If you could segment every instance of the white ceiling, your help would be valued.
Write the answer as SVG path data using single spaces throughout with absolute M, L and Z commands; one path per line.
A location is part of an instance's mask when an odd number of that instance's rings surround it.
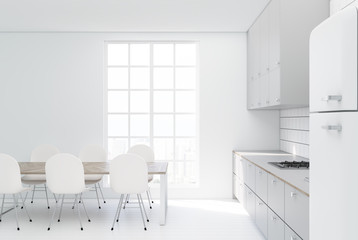
M 138 32 L 179 32 L 183 31 L 188 32 L 245 32 L 270 0 L 0 0 L 0 31 L 103 31 Z

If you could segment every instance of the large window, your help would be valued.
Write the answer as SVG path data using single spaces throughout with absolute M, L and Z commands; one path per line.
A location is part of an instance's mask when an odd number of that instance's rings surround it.
M 129 147 L 138 144 L 147 144 L 154 149 L 156 161 L 170 161 L 168 176 L 169 184 L 182 186 L 196 184 L 198 180 L 198 163 L 197 148 L 198 144 L 197 131 L 197 122 L 198 118 L 197 111 L 198 106 L 197 97 L 197 74 L 198 70 L 197 61 L 197 43 L 189 42 L 107 42 L 106 47 L 107 110 L 106 114 L 107 120 L 107 142 L 109 157 L 111 159 L 119 154 L 126 153 Z

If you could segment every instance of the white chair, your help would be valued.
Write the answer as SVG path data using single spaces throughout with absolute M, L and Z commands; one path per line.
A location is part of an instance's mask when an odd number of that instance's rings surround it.
M 82 204 L 88 220 L 90 222 L 83 200 L 81 198 L 82 193 L 88 189 L 85 188 L 84 171 L 82 161 L 78 158 L 70 154 L 65 153 L 61 153 L 54 156 L 49 159 L 46 163 L 46 180 L 48 188 L 54 193 L 58 195 L 59 200 L 62 194 L 62 200 L 59 215 L 58 222 L 60 222 L 61 215 L 64 202 L 65 195 L 72 194 L 70 195 L 75 195 L 75 204 L 77 209 L 81 230 L 83 229 L 81 218 L 79 205 L 77 199 L 81 199 Z M 58 205 L 56 201 L 56 207 L 54 211 L 49 225 L 48 230 L 50 230 Z
M 124 154 L 118 156 L 111 161 L 110 166 L 110 180 L 111 188 L 116 192 L 120 194 L 120 198 L 115 216 L 113 222 L 111 230 L 115 229 L 114 228 L 115 221 L 119 222 L 119 218 L 125 194 L 137 194 L 138 203 L 140 208 L 144 229 L 147 230 L 143 214 L 144 211 L 148 223 L 149 222 L 142 199 L 141 194 L 148 190 L 148 170 L 147 165 L 144 159 L 137 155 L 131 154 Z
M 147 162 L 153 162 L 155 161 L 154 154 L 153 150 L 149 146 L 141 144 L 131 147 L 128 151 L 128 153 L 135 154 L 140 156 Z M 150 209 L 152 209 L 152 207 L 151 203 L 155 203 L 154 202 L 151 195 L 150 188 L 150 186 L 146 192 Z M 148 175 L 148 183 L 151 183 L 153 180 L 153 175 Z M 127 195 L 124 207 L 125 209 L 126 204 L 127 202 L 128 204 L 130 195 Z
M 45 162 L 51 157 L 59 153 L 59 149 L 54 146 L 49 144 L 38 145 L 32 152 L 31 155 L 30 162 Z M 22 183 L 26 185 L 33 186 L 31 203 L 33 203 L 34 195 L 36 190 L 36 186 L 39 185 L 44 185 L 44 189 L 46 196 L 48 210 L 50 208 L 49 203 L 47 190 L 46 183 L 46 176 L 43 174 L 27 174 L 22 177 Z M 26 200 L 27 199 L 27 195 L 26 194 L 25 199 Z
M 84 148 L 80 151 L 79 157 L 82 161 L 83 162 L 106 162 L 107 160 L 107 155 L 105 151 L 101 146 L 95 145 L 89 145 Z M 90 185 L 94 185 L 99 209 L 101 209 L 98 192 L 97 188 L 98 190 L 99 188 L 104 203 L 106 203 L 103 194 L 100 183 L 103 177 L 103 175 L 96 175 L 90 174 L 92 175 L 85 175 L 85 184 L 86 186 Z
M 6 194 L 12 195 L 14 206 L 17 226 L 17 230 L 20 230 L 19 226 L 18 217 L 18 196 L 20 196 L 22 203 L 30 222 L 32 222 L 25 205 L 24 200 L 21 193 L 30 190 L 30 188 L 23 188 L 21 181 L 20 169 L 17 161 L 12 157 L 6 154 L 1 153 L 0 156 L 0 194 L 3 194 L 3 199 L 1 207 L 0 222 L 2 221 L 2 216 L 5 198 Z

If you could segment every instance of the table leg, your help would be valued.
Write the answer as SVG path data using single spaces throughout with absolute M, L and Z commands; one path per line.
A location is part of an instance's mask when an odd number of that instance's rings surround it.
M 168 202 L 168 189 L 167 174 L 161 174 L 160 177 L 160 225 L 164 226 L 165 225 L 166 225 L 167 210 Z

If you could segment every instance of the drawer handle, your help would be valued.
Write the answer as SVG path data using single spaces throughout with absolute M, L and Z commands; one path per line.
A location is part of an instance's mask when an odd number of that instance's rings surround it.
M 290 195 L 292 198 L 297 196 L 297 193 L 293 192 L 291 192 Z
M 291 240 L 297 240 L 297 237 L 296 236 L 292 236 L 291 234 L 290 239 Z
M 272 184 L 276 184 L 277 182 L 276 178 L 275 180 L 274 178 L 272 181 Z
M 261 206 L 264 204 L 262 202 L 257 202 L 259 203 L 256 205 Z
M 342 132 L 342 126 L 340 125 L 324 125 L 326 126 L 322 126 L 322 130 L 323 129 L 330 131 L 332 130 L 340 132 L 341 130 Z
M 336 101 L 340 102 L 342 99 L 342 95 L 330 95 L 326 96 L 320 99 L 323 101 L 327 101 L 325 102 L 332 101 Z
M 278 219 L 274 216 L 272 216 L 271 219 L 272 221 L 276 221 Z
M 263 174 L 263 173 L 260 169 L 259 174 Z

